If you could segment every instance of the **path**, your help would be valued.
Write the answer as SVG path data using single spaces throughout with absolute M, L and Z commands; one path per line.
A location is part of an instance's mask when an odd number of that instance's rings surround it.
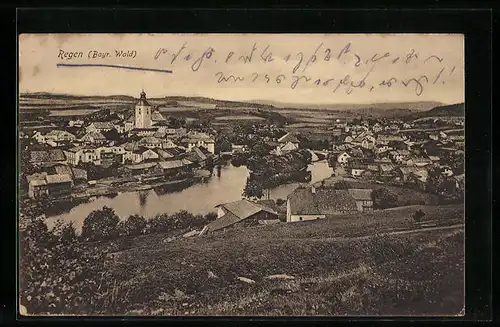
M 459 224 L 445 226 L 442 226 L 422 228 L 408 230 L 398 231 L 394 231 L 378 234 L 378 236 L 385 236 L 400 235 L 416 233 L 431 231 L 439 230 L 456 229 L 454 228 L 464 227 L 463 223 Z M 310 239 L 308 240 L 329 241 L 345 241 L 362 240 L 369 239 L 375 235 L 367 235 L 365 236 L 343 237 L 322 238 L 314 239 Z

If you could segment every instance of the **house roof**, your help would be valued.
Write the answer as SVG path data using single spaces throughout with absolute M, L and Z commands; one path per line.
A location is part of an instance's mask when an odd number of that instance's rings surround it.
M 162 149 L 157 148 L 155 151 L 159 156 L 165 159 L 173 158 L 175 155 L 176 154 L 172 154 L 170 151 Z
M 166 121 L 165 117 L 158 111 L 154 111 L 151 116 L 151 120 L 154 121 Z
M 150 105 L 146 99 L 146 94 L 143 90 L 140 95 L 140 98 L 136 105 L 137 106 L 150 106 Z
M 208 230 L 213 231 L 219 230 L 230 226 L 242 220 L 243 219 L 241 219 L 230 212 L 227 212 L 225 215 L 213 221 L 207 225 L 208 229 Z
M 93 138 L 95 140 L 106 140 L 106 138 L 101 132 L 97 131 L 92 131 L 90 132 L 89 132 L 82 137 L 82 139 L 89 138 Z
M 47 184 L 54 184 L 71 182 L 72 180 L 71 176 L 68 174 L 57 174 L 53 175 L 48 175 L 46 176 L 46 180 Z
M 29 183 L 36 180 L 41 180 L 45 181 L 45 176 L 48 174 L 45 172 L 41 172 L 43 173 L 35 173 L 31 175 L 26 176 L 27 182 Z
M 192 161 L 202 161 L 207 159 L 208 158 L 206 154 L 198 147 L 193 147 L 191 151 L 188 155 L 188 159 Z
M 28 182 L 30 183 L 30 184 L 34 186 L 36 186 L 47 185 L 47 184 L 46 180 L 42 179 L 44 180 L 39 179 L 35 179 Z
M 158 144 L 162 143 L 162 140 L 153 136 L 148 136 L 143 138 L 138 141 L 139 144 Z
M 69 135 L 73 136 L 75 135 L 66 131 L 60 130 L 51 130 L 50 132 L 45 135 L 48 136 L 52 136 Z
M 74 179 L 82 179 L 87 180 L 88 176 L 87 177 L 87 173 L 84 169 L 74 168 L 72 170 Z
M 231 212 L 238 217 L 244 219 L 249 217 L 261 211 L 266 211 L 270 213 L 277 214 L 273 209 L 261 204 L 260 204 L 244 199 L 229 203 L 218 205 Z
M 278 140 L 279 143 L 289 143 L 287 142 L 295 143 L 299 143 L 299 141 L 296 136 L 290 133 L 288 133 L 286 134 L 280 138 Z
M 155 162 L 147 162 L 138 164 L 124 166 L 127 168 L 133 170 L 146 169 L 151 168 L 157 165 L 157 163 Z
M 296 149 L 295 144 L 291 142 L 288 142 L 284 144 L 279 148 L 283 151 L 290 151 Z
M 317 188 L 313 194 L 309 186 L 308 188 L 297 188 L 288 198 L 290 202 L 290 209 L 292 214 L 303 214 L 307 215 L 322 214 L 331 214 L 339 211 L 352 212 L 357 211 L 356 202 L 348 190 L 337 190 L 329 187 L 323 188 Z
M 172 160 L 170 161 L 163 161 L 158 163 L 158 166 L 162 169 L 173 169 L 182 167 L 185 165 L 182 160 Z
M 110 122 L 93 122 L 89 125 L 93 125 L 95 128 L 100 129 L 112 129 L 116 127 Z
M 50 149 L 52 150 L 31 151 L 30 154 L 30 162 L 35 163 L 40 163 L 54 161 L 62 161 L 66 160 L 66 157 L 64 153 L 61 149 Z
M 225 215 L 219 218 L 212 222 L 208 226 L 209 230 L 213 231 L 224 228 L 255 215 L 257 213 L 263 211 L 276 215 L 278 214 L 275 210 L 263 204 L 256 203 L 245 199 L 233 202 L 222 204 L 216 207 L 221 207 L 225 210 Z
M 139 145 L 138 147 L 133 150 L 132 149 L 132 153 L 137 154 L 142 154 L 147 151 L 151 151 L 155 152 L 153 150 Z
M 394 170 L 395 166 L 391 164 L 380 164 L 380 171 L 384 172 L 388 172 Z
M 77 146 L 73 147 L 67 150 L 68 152 L 72 152 L 75 153 L 80 151 L 84 149 L 84 147 L 82 146 Z
M 55 165 L 55 170 L 58 175 L 67 175 L 72 176 L 72 171 L 71 167 L 70 167 L 66 165 L 57 165 L 56 167 Z

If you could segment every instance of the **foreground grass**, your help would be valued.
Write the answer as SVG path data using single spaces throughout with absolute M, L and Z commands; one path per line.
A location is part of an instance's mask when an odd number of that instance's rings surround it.
M 462 206 L 418 207 L 377 212 L 370 215 L 338 219 L 242 229 L 235 228 L 225 233 L 198 238 L 181 239 L 170 243 L 163 242 L 165 235 L 149 235 L 135 239 L 131 249 L 117 253 L 107 264 L 117 282 L 112 309 L 116 314 L 159 315 L 406 315 L 416 314 L 443 315 L 458 315 L 463 307 L 464 285 L 464 268 L 463 229 L 434 230 L 402 235 L 379 235 L 384 232 L 417 227 L 410 221 L 411 214 L 421 207 L 426 213 L 425 219 L 439 225 L 451 225 L 463 220 Z M 287 274 L 295 278 L 271 280 L 265 277 L 275 274 Z M 253 279 L 254 283 L 242 282 L 238 277 Z M 367 238 L 354 238 L 360 235 L 372 235 Z

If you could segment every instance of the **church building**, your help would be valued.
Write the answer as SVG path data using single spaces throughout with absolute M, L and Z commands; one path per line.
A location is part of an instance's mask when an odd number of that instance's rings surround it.
M 139 101 L 135 107 L 135 123 L 134 127 L 139 129 L 150 128 L 152 127 L 152 109 L 146 98 L 146 94 L 143 90 L 140 95 Z

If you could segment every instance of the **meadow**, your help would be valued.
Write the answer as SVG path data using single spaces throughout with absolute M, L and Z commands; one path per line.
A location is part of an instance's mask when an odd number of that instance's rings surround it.
M 146 235 L 135 238 L 128 249 L 113 254 L 105 265 L 117 282 L 111 309 L 115 313 L 134 315 L 372 315 L 409 315 L 413 314 L 436 315 L 459 315 L 464 305 L 464 252 L 463 205 L 442 206 L 412 206 L 323 220 L 246 228 L 232 228 L 225 232 L 190 238 L 181 238 L 168 242 L 170 235 L 160 234 Z M 422 223 L 413 222 L 412 215 L 418 209 L 425 213 Z M 425 223 L 433 223 L 434 229 L 425 229 Z

